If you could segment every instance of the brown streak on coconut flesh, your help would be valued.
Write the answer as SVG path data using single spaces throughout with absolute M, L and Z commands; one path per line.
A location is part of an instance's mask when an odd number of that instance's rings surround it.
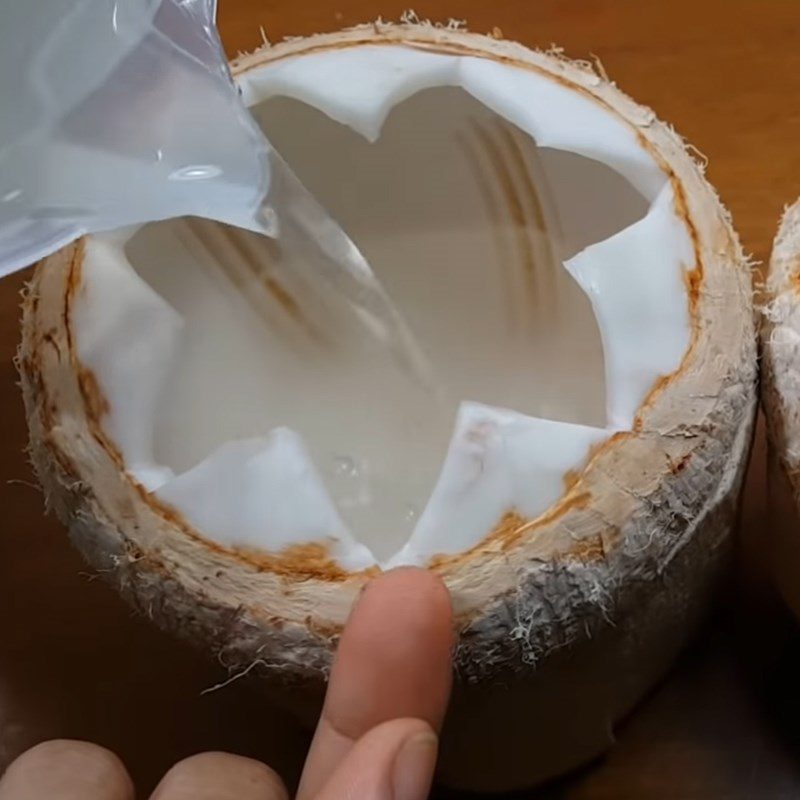
M 507 512 L 489 535 L 465 552 L 452 554 L 440 554 L 432 557 L 426 564 L 427 569 L 438 570 L 451 567 L 468 558 L 472 555 L 487 549 L 491 542 L 497 541 L 501 542 L 511 540 L 516 536 L 516 532 L 524 528 L 528 521 L 516 512 Z M 504 550 L 508 548 L 504 547 L 500 548 Z
M 103 393 L 95 374 L 89 369 L 85 367 L 79 367 L 77 376 L 81 392 L 88 414 L 91 415 L 92 419 L 100 422 L 105 415 L 110 411 L 110 405 L 108 400 Z
M 574 489 L 581 477 L 582 470 L 578 469 L 570 469 L 565 472 L 563 476 L 563 483 L 565 488 L 565 492 L 569 492 Z
M 81 283 L 83 258 L 85 253 L 85 243 L 83 237 L 76 242 L 67 270 L 67 282 L 65 294 L 63 313 L 63 324 L 66 334 L 68 349 L 74 366 L 78 368 L 78 360 L 75 354 L 70 321 L 72 303 Z
M 271 276 L 266 276 L 263 280 L 264 286 L 276 301 L 292 319 L 304 328 L 308 334 L 317 344 L 326 345 L 325 337 L 319 329 L 305 316 L 298 301 L 278 280 Z
M 702 280 L 702 275 L 697 268 L 691 269 L 684 268 L 683 273 L 683 278 L 690 304 L 693 308 L 697 304 L 700 292 L 700 288 Z
M 322 578 L 334 581 L 343 581 L 352 575 L 332 560 L 328 547 L 323 543 L 315 542 L 291 545 L 282 549 L 278 554 L 272 555 L 260 551 L 247 548 L 235 548 L 235 552 L 241 555 L 261 570 L 266 570 L 282 575 L 290 575 L 294 577 L 298 574 L 305 574 L 309 577 Z
M 582 479 L 584 473 L 588 466 L 596 457 L 613 443 L 617 443 L 631 436 L 631 432 L 627 431 L 618 431 L 605 440 L 590 445 L 584 465 L 580 468 L 566 471 L 563 476 L 563 481 L 565 489 L 565 495 L 576 491 L 576 488 Z
M 531 242 L 528 234 L 527 215 L 515 183 L 511 167 L 506 160 L 498 142 L 493 138 L 492 134 L 479 125 L 475 125 L 475 131 L 491 164 L 514 227 L 523 269 L 528 279 L 534 306 L 538 297 L 536 290 L 536 265 Z
M 318 334 L 310 323 L 304 318 L 299 304 L 287 289 L 280 284 L 278 280 L 270 275 L 266 275 L 262 280 L 265 288 L 273 298 L 295 321 L 308 328 L 313 338 L 318 338 Z M 228 246 L 234 250 L 241 260 L 251 270 L 253 266 L 253 257 L 249 248 L 225 226 L 218 224 L 215 229 L 224 236 Z M 215 253 L 214 238 L 198 220 L 187 219 L 186 225 L 193 235 L 209 253 Z M 229 271 L 226 267 L 227 261 L 224 257 L 216 259 L 238 291 L 246 294 L 246 289 L 241 279 L 234 270 Z
M 536 275 L 532 272 L 530 277 L 531 289 L 534 294 L 534 299 L 539 301 L 539 313 L 551 313 L 557 309 L 557 287 L 556 278 L 560 263 L 553 249 L 552 240 L 540 195 L 530 173 L 517 131 L 505 122 L 498 125 L 501 136 L 504 140 L 515 171 L 521 182 L 524 195 L 528 198 L 532 211 L 534 227 L 542 234 L 543 263 L 540 271 L 547 287 L 542 287 L 541 295 L 549 295 L 546 302 L 537 294 Z M 537 161 L 541 157 L 535 148 L 532 152 Z M 533 243 L 536 237 L 530 237 L 529 247 L 533 248 Z M 535 257 L 533 267 L 537 266 Z
M 109 440 L 102 428 L 101 419 L 110 410 L 110 406 L 103 394 L 93 373 L 82 365 L 75 350 L 71 321 L 73 302 L 82 285 L 82 264 L 85 253 L 84 239 L 79 239 L 76 245 L 68 267 L 63 316 L 63 321 L 71 365 L 76 376 L 80 393 L 84 404 L 89 430 L 97 441 L 124 473 L 124 460 L 114 443 Z
M 42 432 L 42 444 L 49 452 L 57 468 L 72 483 L 79 481 L 78 475 L 73 463 L 59 447 L 53 436 L 56 413 L 46 388 L 43 376 L 40 352 L 38 346 L 41 342 L 35 342 L 32 348 L 32 355 L 28 358 L 22 357 L 19 361 L 19 367 L 27 379 L 36 388 L 36 396 L 40 399 L 38 405 L 38 412 L 41 420 Z M 38 307 L 38 297 L 36 302 L 31 301 L 31 307 L 34 312 Z
M 263 279 L 264 286 L 270 294 L 289 316 L 306 329 L 314 339 L 319 341 L 323 338 L 308 319 L 304 317 L 302 309 L 298 301 L 276 278 L 267 274 Z M 229 245 L 235 249 L 245 263 L 251 263 L 252 255 L 245 245 L 230 231 L 224 228 Z M 196 236 L 207 244 L 207 240 L 202 233 L 202 228 L 196 226 L 194 230 Z
M 504 281 L 506 285 L 507 295 L 506 303 L 508 320 L 511 328 L 516 329 L 518 323 L 515 305 L 515 294 L 513 284 L 513 263 L 512 250 L 506 239 L 501 232 L 502 224 L 502 217 L 498 205 L 494 199 L 491 184 L 480 165 L 479 150 L 470 140 L 470 138 L 462 133 L 456 133 L 455 138 L 466 154 L 466 162 L 478 185 L 481 198 L 493 223 L 491 227 L 497 253 L 496 261 L 504 272 Z M 476 138 L 480 139 L 479 133 Z
M 314 543 L 290 546 L 274 554 L 252 550 L 246 548 L 226 547 L 206 538 L 196 531 L 177 510 L 147 492 L 145 488 L 136 482 L 126 473 L 126 478 L 133 483 L 142 500 L 168 522 L 179 529 L 190 538 L 201 543 L 211 551 L 233 558 L 245 563 L 256 571 L 268 571 L 278 575 L 335 582 L 340 582 L 368 572 L 354 573 L 345 571 L 331 558 L 326 545 L 322 543 Z
M 582 509 L 588 506 L 592 495 L 587 491 L 579 492 L 574 489 L 560 500 L 560 501 L 534 520 L 526 522 L 519 528 L 508 534 L 499 537 L 502 541 L 502 550 L 505 551 L 516 545 L 523 534 L 552 523 L 569 511 L 575 509 Z M 488 539 L 494 538 L 494 532 Z
M 584 474 L 590 463 L 608 448 L 634 435 L 633 431 L 618 431 L 606 439 L 590 446 L 585 465 L 579 470 L 569 470 L 564 474 L 565 492 L 561 499 L 540 516 L 532 520 L 527 520 L 515 512 L 508 512 L 486 537 L 467 551 L 459 554 L 441 554 L 433 557 L 426 565 L 430 570 L 450 567 L 473 554 L 482 550 L 492 542 L 502 541 L 501 550 L 505 552 L 515 545 L 523 535 L 552 523 L 571 509 L 580 509 L 587 506 L 591 498 L 590 492 L 580 492 L 580 485 Z M 621 535 L 617 529 L 615 535 L 605 538 L 609 542 L 616 542 Z M 569 553 L 581 550 L 581 540 L 577 541 L 575 548 L 570 548 Z
M 689 313 L 691 324 L 690 341 L 678 368 L 670 374 L 659 376 L 644 399 L 634 420 L 633 432 L 643 431 L 643 415 L 653 404 L 660 393 L 678 378 L 693 355 L 699 340 L 699 304 L 702 287 L 703 273 L 700 243 L 697 231 L 691 220 L 683 186 L 672 170 L 657 153 L 651 151 L 651 155 L 657 162 L 660 168 L 669 175 L 675 197 L 674 208 L 675 214 L 685 225 L 689 233 L 695 255 L 695 266 L 691 269 L 684 267 L 683 277 L 688 299 Z M 639 134 L 640 143 L 646 144 L 646 140 Z
M 297 301 L 276 279 L 267 275 L 264 279 L 264 284 L 266 288 L 274 298 L 284 309 L 284 310 L 298 322 L 304 322 L 301 310 Z

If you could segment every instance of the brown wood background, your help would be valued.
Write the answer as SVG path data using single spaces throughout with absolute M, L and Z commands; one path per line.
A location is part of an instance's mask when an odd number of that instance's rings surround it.
M 268 708 L 244 681 L 205 696 L 200 692 L 225 677 L 222 667 L 175 643 L 129 613 L 112 591 L 86 572 L 56 521 L 45 517 L 24 456 L 25 429 L 12 361 L 18 336 L 17 307 L 24 276 L 0 281 L 0 765 L 43 737 L 64 736 L 94 739 L 122 754 L 143 791 L 177 758 L 202 749 L 220 748 L 264 758 L 293 781 L 299 767 L 306 738 L 281 716 Z M 556 43 L 576 58 L 597 55 L 620 86 L 671 123 L 710 159 L 709 175 L 731 211 L 747 249 L 765 260 L 783 206 L 800 194 L 800 0 L 430 0 L 416 11 L 436 19 L 466 18 L 475 31 L 500 27 L 506 36 L 541 48 Z M 800 797 L 800 693 L 797 689 L 800 649 L 797 627 L 771 595 L 759 555 L 767 535 L 762 445 L 758 444 L 747 490 L 737 577 L 714 620 L 660 688 L 619 728 L 619 744 L 608 757 L 552 787 L 524 797 L 607 800 L 786 800 Z M 377 17 L 397 18 L 405 6 L 389 0 L 379 5 L 362 0 L 220 0 L 220 26 L 230 54 L 258 46 L 262 24 L 272 39 L 330 29 Z

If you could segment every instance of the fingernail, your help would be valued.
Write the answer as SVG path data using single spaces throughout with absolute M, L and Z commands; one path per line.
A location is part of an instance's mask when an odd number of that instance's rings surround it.
M 431 731 L 425 731 L 411 736 L 403 745 L 395 759 L 392 776 L 393 786 L 393 800 L 425 800 L 429 794 L 435 769 L 438 749 L 438 737 Z

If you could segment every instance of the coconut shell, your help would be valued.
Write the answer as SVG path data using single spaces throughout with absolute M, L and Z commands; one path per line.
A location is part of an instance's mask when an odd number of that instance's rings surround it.
M 694 242 L 695 263 L 684 265 L 693 323 L 693 339 L 679 370 L 659 381 L 640 410 L 633 431 L 616 434 L 601 447 L 556 505 L 533 521 L 509 514 L 483 542 L 464 554 L 436 558 L 429 566 L 443 577 L 452 593 L 458 630 L 455 694 L 443 737 L 441 775 L 448 784 L 477 790 L 505 790 L 535 784 L 597 756 L 613 742 L 613 726 L 664 673 L 701 621 L 727 562 L 756 404 L 756 357 L 750 271 L 728 216 L 679 136 L 588 66 L 491 38 L 433 26 L 380 24 L 289 42 L 238 59 L 233 70 L 241 72 L 268 61 L 323 48 L 401 41 L 427 50 L 485 56 L 538 72 L 571 87 L 626 120 L 669 177 L 677 199 L 676 213 L 686 221 Z M 32 458 L 48 500 L 89 562 L 147 618 L 200 646 L 235 671 L 254 665 L 263 685 L 313 720 L 347 610 L 370 573 L 347 574 L 311 546 L 272 556 L 235 551 L 210 543 L 171 510 L 160 506 L 123 469 L 122 459 L 101 428 L 107 405 L 94 379 L 77 360 L 71 333 L 71 303 L 81 288 L 82 242 L 76 242 L 38 265 L 25 302 L 19 363 L 30 432 Z M 775 394 L 774 407 L 800 408 Z
M 775 240 L 767 276 L 761 335 L 763 356 L 762 395 L 768 428 L 769 446 L 768 467 L 770 506 L 770 560 L 780 591 L 794 612 L 800 616 L 800 493 L 800 202 L 786 209 Z

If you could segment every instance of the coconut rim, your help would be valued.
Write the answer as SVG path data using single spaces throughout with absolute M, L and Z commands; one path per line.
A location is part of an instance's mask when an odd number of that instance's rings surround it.
M 800 483 L 798 444 L 800 440 L 800 419 L 798 413 L 800 402 L 792 384 L 793 375 L 798 365 L 796 349 L 793 345 L 800 328 L 796 315 L 800 305 L 800 237 L 797 232 L 800 225 L 800 199 L 784 209 L 773 244 L 765 282 L 765 301 L 762 307 L 760 339 L 764 357 L 763 397 L 771 443 L 783 470 L 788 478 L 797 502 Z
M 234 61 L 235 75 L 275 60 L 329 48 L 394 43 L 441 52 L 487 57 L 542 74 L 590 97 L 631 127 L 673 186 L 677 215 L 687 226 L 695 250 L 695 264 L 685 269 L 690 307 L 691 341 L 678 370 L 657 382 L 640 408 L 633 431 L 617 433 L 596 448 L 584 469 L 558 502 L 532 521 L 508 515 L 476 546 L 456 555 L 434 557 L 428 566 L 444 576 L 458 600 L 457 612 L 467 616 L 517 585 L 516 567 L 527 562 L 543 562 L 563 558 L 587 561 L 604 558 L 619 542 L 626 522 L 641 500 L 659 490 L 662 480 L 685 469 L 701 439 L 717 395 L 729 385 L 749 345 L 740 314 L 728 314 L 738 325 L 704 324 L 726 319 L 714 311 L 715 283 L 724 280 L 723 268 L 746 263 L 724 210 L 677 135 L 587 67 L 552 54 L 537 53 L 518 45 L 472 34 L 417 25 L 374 24 L 339 33 L 319 35 L 266 48 Z M 69 260 L 62 321 L 69 348 L 70 363 L 79 387 L 84 422 L 121 477 L 176 535 L 184 534 L 196 544 L 248 572 L 272 572 L 279 578 L 289 576 L 318 586 L 326 583 L 358 585 L 377 568 L 349 574 L 321 553 L 303 546 L 272 555 L 247 553 L 209 541 L 127 475 L 117 449 L 103 433 L 101 421 L 103 401 L 94 378 L 82 368 L 73 349 L 70 328 L 70 304 L 78 288 L 83 247 L 80 241 L 66 250 Z M 51 435 L 49 445 L 60 464 L 71 460 Z M 44 407 L 48 406 L 48 369 L 40 363 Z M 38 318 L 41 311 L 30 305 L 29 312 L 34 329 L 47 321 Z M 730 371 L 719 357 L 707 364 L 715 345 L 719 355 L 731 355 Z M 740 308 L 749 313 L 749 301 L 742 286 Z M 86 482 L 88 475 L 73 467 L 70 471 Z M 613 472 L 626 472 L 623 481 Z M 39 271 L 47 270 L 48 258 Z

